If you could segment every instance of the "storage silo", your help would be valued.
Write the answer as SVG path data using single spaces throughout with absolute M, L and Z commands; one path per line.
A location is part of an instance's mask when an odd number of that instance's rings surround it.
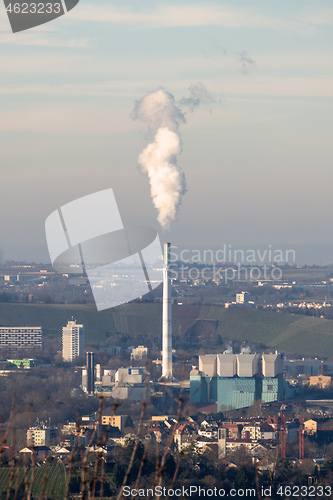
M 284 356 L 280 353 L 276 353 L 274 354 L 262 354 L 262 372 L 264 377 L 275 377 L 278 375 L 283 373 L 283 360 L 282 356 Z
M 236 375 L 237 371 L 237 359 L 236 354 L 226 353 L 225 354 L 221 354 L 217 355 L 217 375 L 221 377 L 233 377 Z
M 242 353 L 237 355 L 237 375 L 240 377 L 252 377 L 258 373 L 259 369 L 259 354 L 252 354 Z
M 203 376 L 208 377 L 216 377 L 217 375 L 217 355 L 215 354 L 208 354 L 204 355 L 199 355 L 199 371 L 202 372 Z

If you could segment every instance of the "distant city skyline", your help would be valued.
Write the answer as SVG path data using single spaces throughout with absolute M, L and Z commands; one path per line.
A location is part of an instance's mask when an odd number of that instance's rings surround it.
M 75 199 L 108 187 L 113 188 L 124 222 L 155 227 L 161 239 L 183 248 L 217 249 L 230 244 L 238 248 L 266 248 L 270 244 L 277 248 L 295 250 L 297 264 L 327 264 L 333 262 L 333 236 L 329 224 L 332 207 L 331 187 L 333 179 L 332 161 L 333 33 L 333 6 L 328 0 L 269 3 L 262 0 L 232 2 L 213 0 L 204 5 L 200 1 L 175 2 L 149 1 L 142 4 L 126 0 L 121 3 L 110 0 L 82 1 L 67 15 L 37 29 L 12 35 L 4 7 L 0 12 L 0 60 L 4 71 L 0 87 L 2 118 L 0 127 L 1 173 L 0 246 L 3 250 L 3 260 L 49 261 L 43 225 L 47 216 L 59 207 Z M 178 219 L 167 232 L 160 228 L 151 198 L 148 177 L 138 169 L 138 157 L 151 140 L 143 123 L 132 120 L 131 113 L 135 102 L 161 86 L 173 95 L 177 105 L 189 96 L 189 87 L 201 84 L 213 98 L 192 111 L 189 107 L 185 112 L 186 122 L 179 125 L 182 151 L 177 160 L 186 177 L 187 191 L 183 197 Z

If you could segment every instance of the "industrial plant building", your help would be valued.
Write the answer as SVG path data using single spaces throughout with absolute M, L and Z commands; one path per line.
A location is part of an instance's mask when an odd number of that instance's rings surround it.
M 300 359 L 284 359 L 284 371 L 291 377 L 295 378 L 301 376 L 316 376 L 324 374 L 328 374 L 333 371 L 333 363 L 330 361 L 323 360 L 315 358 L 316 359 L 309 359 L 304 358 Z
M 293 394 L 287 383 L 283 378 L 283 358 L 281 353 L 269 354 L 253 354 L 243 353 L 239 354 L 223 353 L 225 354 L 203 355 L 199 356 L 199 369 L 192 370 L 190 376 L 190 385 L 191 401 L 198 403 L 217 403 L 218 411 L 227 411 L 251 406 L 257 400 L 267 403 L 291 397 Z
M 127 399 L 135 401 L 145 401 L 147 398 L 147 389 L 149 386 L 149 380 L 147 380 L 148 375 L 144 367 L 131 367 L 127 368 L 119 368 L 115 375 L 115 383 L 112 389 L 112 398 L 123 400 Z
M 146 397 L 147 387 L 149 387 L 149 380 L 147 380 L 148 375 L 144 367 L 139 367 L 119 368 L 118 370 L 106 369 L 102 370 L 100 363 L 95 364 L 95 357 L 94 353 L 86 352 L 86 365 L 82 371 L 82 382 L 81 387 L 83 391 L 89 394 L 102 393 L 106 396 L 110 396 L 118 400 L 122 400 L 127 399 L 135 401 L 143 401 Z
M 0 327 L 0 349 L 30 349 L 43 348 L 43 334 L 42 327 Z

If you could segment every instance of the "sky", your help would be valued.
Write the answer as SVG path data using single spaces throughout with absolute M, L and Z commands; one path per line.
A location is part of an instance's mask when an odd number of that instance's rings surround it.
M 44 224 L 49 214 L 65 203 L 106 188 L 113 188 L 123 220 L 132 224 L 152 226 L 158 230 L 161 238 L 180 248 L 220 248 L 225 244 L 238 248 L 295 248 L 298 263 L 333 263 L 333 233 L 331 229 L 333 171 L 333 108 L 333 4 L 327 0 L 301 0 L 272 2 L 253 0 L 224 1 L 96 0 L 82 0 L 69 14 L 37 28 L 12 35 L 5 10 L 0 8 L 0 145 L 1 157 L 0 244 L 5 259 L 48 261 Z M 131 118 L 135 102 L 161 87 L 174 96 L 176 104 L 189 95 L 189 87 L 201 84 L 212 97 L 192 111 L 185 110 L 186 122 L 179 125 L 182 147 L 178 162 L 186 177 L 187 191 L 183 198 L 177 221 L 167 231 L 160 227 L 150 194 L 148 177 L 139 167 L 138 157 L 150 140 L 145 124 Z

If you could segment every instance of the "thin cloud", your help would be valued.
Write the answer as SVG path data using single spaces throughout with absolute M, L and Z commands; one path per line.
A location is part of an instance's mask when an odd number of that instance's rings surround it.
M 213 4 L 199 5 L 167 5 L 159 6 L 152 10 L 145 12 L 136 12 L 126 7 L 121 8 L 111 5 L 104 5 L 88 4 L 74 10 L 68 15 L 69 19 L 74 19 L 92 22 L 104 22 L 116 24 L 132 25 L 144 28 L 179 27 L 212 26 L 223 26 L 229 28 L 262 28 L 279 30 L 292 29 L 297 29 L 299 23 L 298 19 L 294 21 L 281 18 L 271 17 L 256 13 L 250 9 L 233 9 L 227 8 Z
M 248 55 L 246 51 L 241 51 L 243 52 L 237 53 L 237 54 L 239 62 L 241 63 L 242 71 L 245 74 L 249 72 L 250 68 L 254 67 L 255 65 L 255 61 Z
M 306 12 L 302 14 L 301 19 L 304 23 L 314 25 L 333 25 L 333 9 L 322 9 L 320 10 L 309 10 Z
M 53 37 L 49 37 L 44 35 L 34 35 L 30 34 L 26 36 L 23 35 L 15 36 L 11 34 L 0 35 L 0 44 L 7 44 L 23 46 L 39 46 L 59 48 L 75 48 L 79 49 L 83 48 L 87 48 L 91 46 L 90 40 L 83 38 L 73 38 L 66 40 Z
M 236 59 L 240 64 L 242 73 L 245 74 L 249 73 L 251 69 L 255 67 L 255 62 L 253 58 L 249 56 L 249 55 L 246 50 L 244 50 L 240 52 L 235 52 L 229 51 L 225 49 L 222 49 L 222 54 L 227 57 L 232 57 Z M 208 57 L 210 56 L 205 56 Z

